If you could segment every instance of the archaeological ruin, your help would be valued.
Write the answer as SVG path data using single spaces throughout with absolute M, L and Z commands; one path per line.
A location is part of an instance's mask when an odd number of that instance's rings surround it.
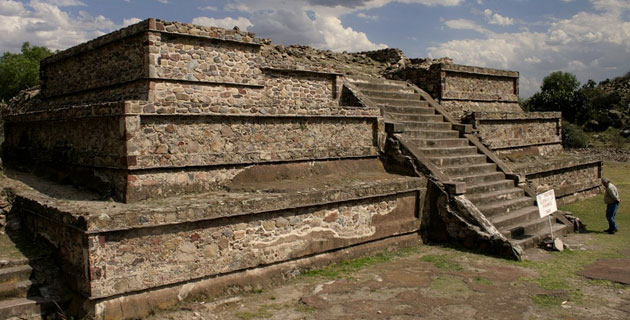
M 549 221 L 539 217 L 535 195 L 553 188 L 561 204 L 598 193 L 602 161 L 596 158 L 576 158 L 561 152 L 561 114 L 544 112 L 526 113 L 518 106 L 518 72 L 459 65 L 447 59 L 409 59 L 398 49 L 356 53 L 339 53 L 300 46 L 279 46 L 248 32 L 149 19 L 58 53 L 41 61 L 41 87 L 21 93 L 4 111 L 3 190 L 24 228 L 53 244 L 64 281 L 75 295 L 67 306 L 70 313 L 104 319 L 138 318 L 195 295 L 214 295 L 259 288 L 288 279 L 299 272 L 391 247 L 415 246 L 434 241 L 449 241 L 480 252 L 519 260 L 523 249 L 533 246 L 549 235 Z M 558 211 L 552 219 L 554 235 L 573 231 L 573 225 Z

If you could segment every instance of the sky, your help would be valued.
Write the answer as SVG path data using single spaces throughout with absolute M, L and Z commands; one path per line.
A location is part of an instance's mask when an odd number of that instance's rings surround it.
M 572 72 L 584 84 L 589 78 L 598 81 L 623 75 L 630 71 L 630 0 L 22 0 L 0 0 L 0 52 L 18 52 L 23 42 L 28 41 L 32 44 L 62 50 L 150 17 L 166 20 L 230 28 L 236 25 L 241 29 L 253 32 L 278 44 L 299 44 L 337 51 L 362 51 L 389 47 L 402 49 L 409 58 L 430 58 L 451 57 L 454 63 L 520 71 L 520 96 L 525 99 L 539 90 L 543 77 L 554 71 Z

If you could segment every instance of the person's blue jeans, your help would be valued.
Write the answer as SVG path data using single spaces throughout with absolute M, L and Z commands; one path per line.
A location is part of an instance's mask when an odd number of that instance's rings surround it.
M 618 229 L 615 220 L 615 218 L 619 204 L 620 203 L 611 203 L 613 204 L 608 204 L 606 210 L 606 217 L 608 221 L 609 225 L 609 231 L 617 231 Z

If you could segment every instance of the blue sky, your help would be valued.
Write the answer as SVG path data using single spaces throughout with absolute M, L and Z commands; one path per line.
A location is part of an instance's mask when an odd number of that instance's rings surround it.
M 456 63 L 514 70 L 521 72 L 521 96 L 526 98 L 538 90 L 543 77 L 556 70 L 573 72 L 583 84 L 588 79 L 599 81 L 630 72 L 630 0 L 312 0 L 23 0 L 0 0 L 0 52 L 8 51 L 17 52 L 24 41 L 57 49 L 64 49 L 138 21 L 151 17 L 169 20 L 231 28 L 235 25 L 281 44 L 301 44 L 338 51 L 358 51 L 389 47 L 401 48 L 409 58 L 450 56 Z

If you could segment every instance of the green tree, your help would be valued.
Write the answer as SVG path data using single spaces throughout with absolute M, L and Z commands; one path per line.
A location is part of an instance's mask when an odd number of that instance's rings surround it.
M 590 118 L 590 113 L 585 107 L 585 98 L 582 92 L 578 90 L 580 85 L 575 75 L 565 72 L 557 71 L 550 74 L 543 79 L 543 83 L 541 87 L 541 91 L 536 93 L 525 102 L 523 108 L 527 111 L 560 111 L 565 119 L 573 123 L 582 123 Z
M 557 71 L 550 74 L 543 79 L 543 82 L 541 87 L 541 91 L 545 92 L 564 93 L 571 93 L 576 91 L 579 87 L 580 83 L 574 75 L 570 73 L 559 71 Z
M 6 52 L 0 57 L 0 101 L 7 101 L 22 90 L 39 84 L 39 72 L 40 60 L 53 54 L 51 50 L 47 48 L 38 46 L 31 46 L 28 41 L 22 44 L 21 53 L 17 54 Z

